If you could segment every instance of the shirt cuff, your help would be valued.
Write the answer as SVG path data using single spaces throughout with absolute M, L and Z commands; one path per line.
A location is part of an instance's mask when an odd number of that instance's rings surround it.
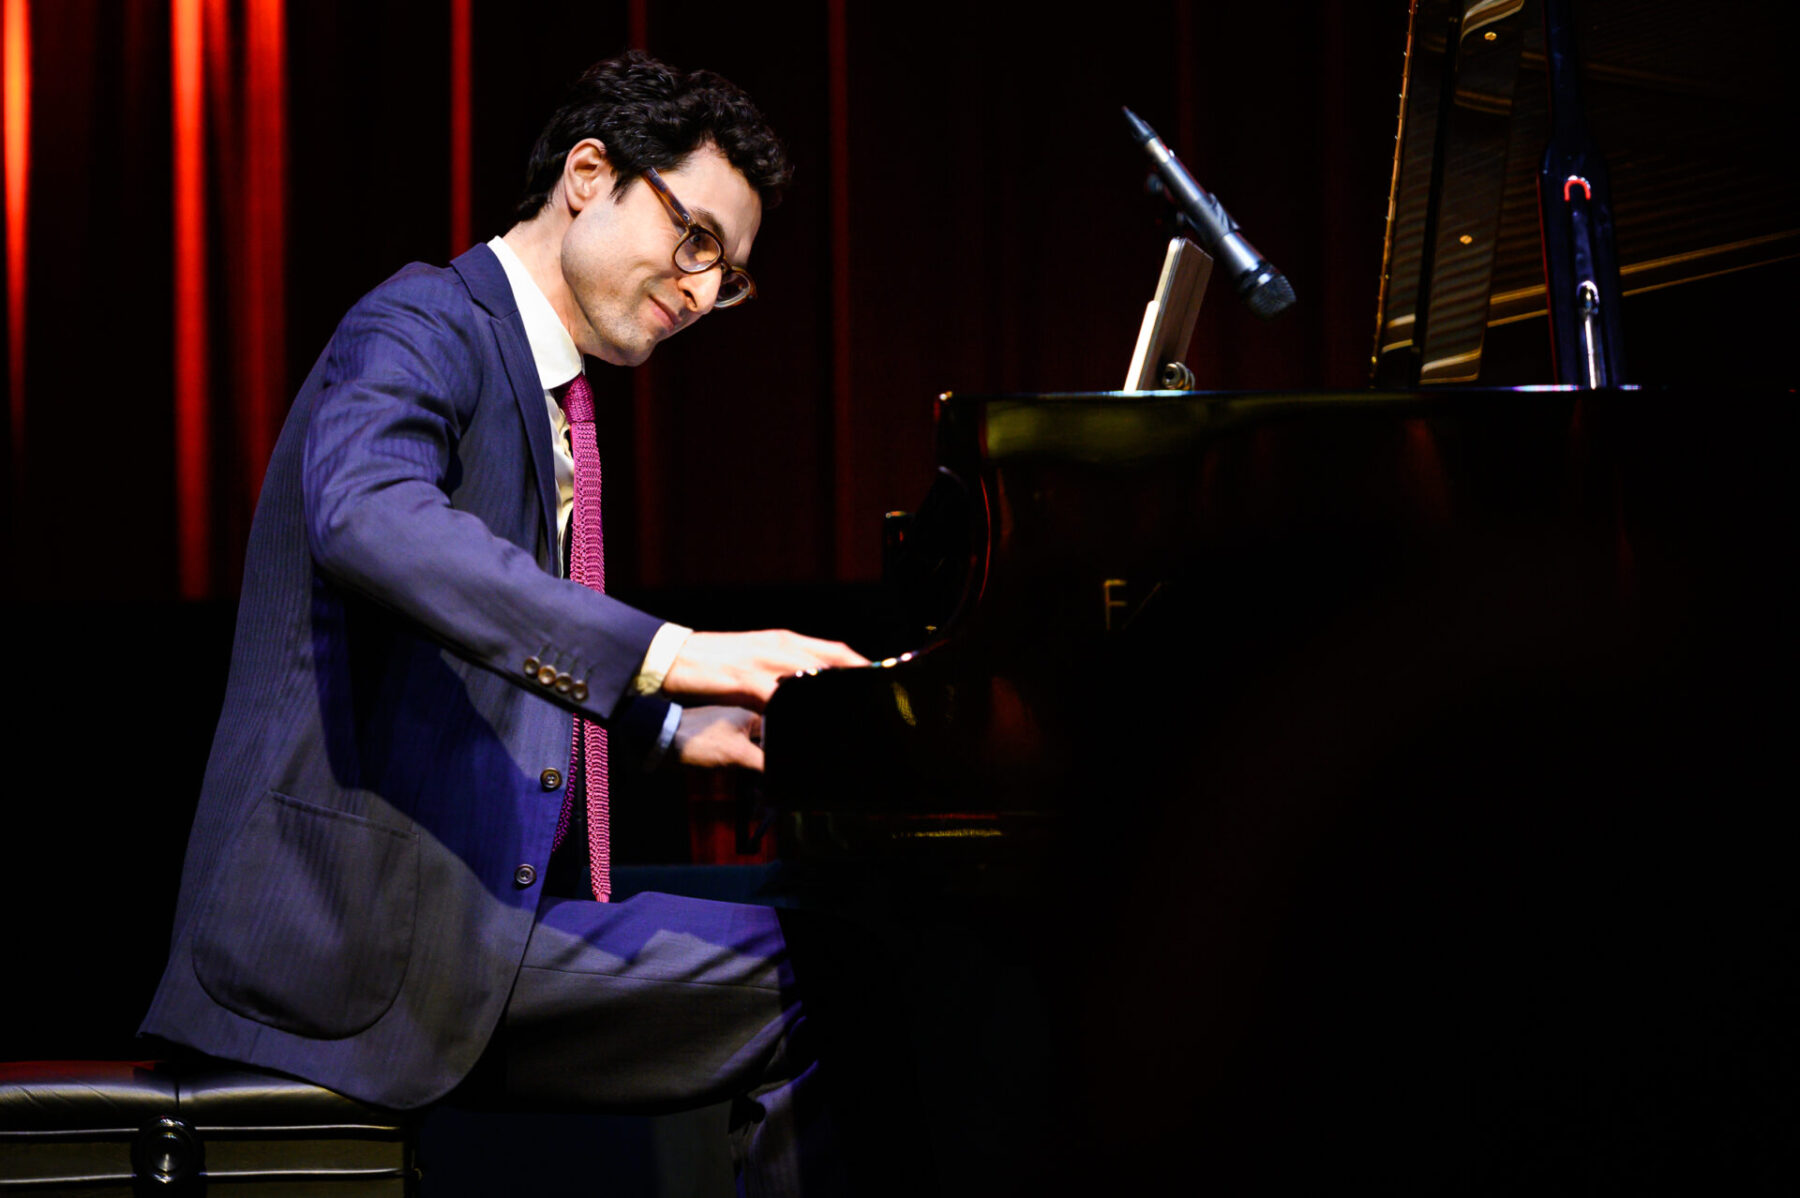
M 662 727 L 657 740 L 647 754 L 643 767 L 645 773 L 656 769 L 672 744 L 679 726 L 683 710 L 680 705 L 671 703 L 666 711 Z
M 661 691 L 667 673 L 693 630 L 673 623 L 664 623 L 655 634 L 646 651 L 641 666 L 632 683 L 635 694 L 652 695 Z

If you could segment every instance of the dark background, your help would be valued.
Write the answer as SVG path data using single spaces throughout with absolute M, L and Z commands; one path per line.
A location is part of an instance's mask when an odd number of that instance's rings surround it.
M 683 335 L 635 375 L 600 370 L 609 482 L 609 563 L 616 588 L 659 614 L 709 627 L 784 624 L 885 650 L 892 630 L 878 589 L 881 512 L 917 502 L 931 476 L 931 401 L 940 392 L 1110 389 L 1122 378 L 1167 235 L 1141 186 L 1146 164 L 1120 132 L 1120 103 L 1146 118 L 1294 283 L 1300 304 L 1277 323 L 1259 323 L 1216 283 L 1188 356 L 1203 389 L 1357 387 L 1367 378 L 1406 24 L 1405 2 L 1093 5 L 1066 19 L 1026 4 L 497 3 L 473 0 L 469 201 L 474 239 L 505 231 L 529 143 L 564 80 L 634 40 L 677 64 L 712 66 L 749 90 L 788 141 L 799 171 L 787 201 L 766 218 L 752 263 L 762 296 Z M 262 463 L 244 460 L 229 211 L 243 192 L 215 155 L 208 181 L 213 375 L 207 445 L 218 483 L 202 529 L 208 572 L 185 590 L 177 573 L 169 1 L 56 0 L 32 5 L 32 162 L 22 437 L 7 432 L 3 612 L 16 644 L 3 874 L 13 926 L 0 1057 L 123 1056 L 160 967 L 183 845 L 223 684 L 242 550 Z M 290 396 L 347 306 L 405 262 L 453 255 L 450 0 L 291 0 L 287 13 L 280 349 L 266 364 Z M 1766 269 L 1647 296 L 1631 351 L 1642 382 L 1762 378 L 1796 312 L 1790 276 Z M 641 861 L 709 859 L 687 839 L 694 788 L 671 776 L 621 821 L 623 855 Z M 1291 996 L 1366 968 L 1324 918 L 1317 952 L 1292 961 Z M 1768 1077 L 1791 1077 L 1792 1046 L 1770 1043 L 1772 989 L 1735 1040 L 1731 1086 L 1779 1046 Z M 1376 886 L 1366 901 L 1438 936 L 1459 932 L 1420 895 Z M 1626 1082 L 1661 1066 L 1637 1051 L 1664 1029 L 1629 1025 L 1601 1047 Z M 1345 1061 L 1381 1076 L 1382 1052 L 1348 1027 L 1321 1033 Z M 1304 884 L 1328 913 L 1334 888 L 1367 880 L 1342 853 Z M 1610 842 L 1601 821 L 1632 818 L 1617 794 L 1583 819 L 1574 845 Z M 1655 1120 L 1639 1120 L 1619 1150 L 1654 1163 Z M 1762 979 L 1758 948 L 1731 942 L 1721 967 Z M 1793 1113 L 1791 1100 L 1744 1114 L 1747 1138 Z M 1316 1102 L 1356 1107 L 1362 1076 L 1346 1074 Z M 218 61 L 242 85 L 242 47 L 228 37 Z M 1761 339 L 1747 356 L 1729 338 L 1747 314 Z M 1664 909 L 1620 913 L 1644 939 L 1644 920 L 1682 917 Z M 1711 827 L 1706 844 L 1728 863 L 1729 829 Z M 1556 1073 L 1547 1053 L 1508 1068 Z M 1484 859 L 1498 875 L 1507 842 L 1493 840 Z M 1411 826 L 1403 845 L 1429 847 L 1430 828 Z M 227 26 L 240 28 L 244 0 L 226 0 Z M 1458 863 L 1443 858 L 1424 871 L 1454 880 Z M 1702 1086 L 1711 1062 L 1682 1064 Z M 1774 653 L 1747 635 L 1733 649 Z M 1508 835 L 1539 842 L 1509 815 Z M 1179 836 L 1158 852 L 1188 859 Z

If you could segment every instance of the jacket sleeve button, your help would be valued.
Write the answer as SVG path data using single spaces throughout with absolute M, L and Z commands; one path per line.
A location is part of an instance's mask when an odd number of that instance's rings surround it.
M 558 672 L 551 665 L 541 665 L 536 674 L 536 680 L 540 685 L 548 687 L 554 683 Z
M 563 783 L 563 774 L 556 768 L 547 768 L 540 774 L 540 784 L 544 790 L 553 792 L 559 790 Z
M 572 683 L 569 693 L 572 699 L 578 702 L 584 701 L 588 694 L 588 687 L 584 680 L 577 680 Z
M 541 665 L 540 660 L 535 656 L 531 656 L 526 658 L 523 664 L 523 671 L 526 676 L 531 677 L 535 677 Z
M 521 888 L 529 887 L 536 881 L 536 869 L 531 864 L 520 864 L 512 877 L 516 885 Z
M 556 690 L 562 693 L 567 693 L 571 690 L 572 678 L 567 672 L 557 674 L 554 683 Z

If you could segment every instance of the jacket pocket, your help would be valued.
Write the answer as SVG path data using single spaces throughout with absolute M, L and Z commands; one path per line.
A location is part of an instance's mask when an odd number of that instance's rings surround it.
M 196 926 L 193 954 L 196 977 L 210 996 L 228 1009 L 271 1026 L 313 1037 L 342 1038 L 367 1029 L 392 1005 L 406 973 L 416 920 L 419 869 L 417 836 L 270 791 L 262 797 L 216 869 L 207 907 Z

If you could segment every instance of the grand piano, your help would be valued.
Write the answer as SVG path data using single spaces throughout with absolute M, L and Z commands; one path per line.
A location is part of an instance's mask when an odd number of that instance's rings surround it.
M 1791 302 L 1800 200 L 1784 146 L 1793 110 L 1744 38 L 1728 40 L 1678 4 L 1569 4 L 1548 0 L 1419 0 L 1413 5 L 1369 390 L 939 396 L 936 479 L 921 504 L 888 520 L 887 571 L 916 648 L 874 666 L 784 681 L 765 716 L 766 784 L 784 860 L 814 893 L 927 921 L 907 960 L 934 978 L 923 944 L 973 925 L 963 969 L 911 1024 L 925 1074 L 963 1087 L 936 1136 L 953 1192 L 1139 1192 L 1169 1184 L 1256 1193 L 1351 1180 L 1407 1192 L 1582 1185 L 1659 1191 L 1732 1179 L 1791 1184 L 1799 1064 L 1789 734 L 1793 713 L 1794 373 L 1764 336 Z M 1711 381 L 1634 385 L 1633 359 L 1653 378 L 1681 335 Z

